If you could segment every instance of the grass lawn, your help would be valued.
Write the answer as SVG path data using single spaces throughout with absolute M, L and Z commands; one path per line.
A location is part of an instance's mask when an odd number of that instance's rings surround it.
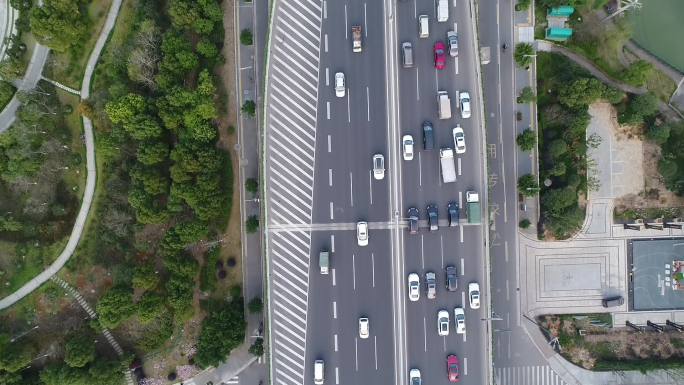
M 83 134 L 82 122 L 80 116 L 76 110 L 80 101 L 80 97 L 69 93 L 58 88 L 55 88 L 58 97 L 62 106 L 70 105 L 73 109 L 72 113 L 64 117 L 66 125 L 71 135 L 71 142 L 70 146 L 72 151 L 77 148 L 81 161 L 78 167 L 73 167 L 65 173 L 64 178 L 68 186 L 81 192 L 79 195 L 79 201 L 82 200 L 82 193 L 84 190 L 86 182 L 86 154 L 85 143 L 81 138 Z
M 105 21 L 107 13 L 111 4 L 111 0 L 94 0 L 88 6 L 88 17 L 90 21 L 88 30 L 86 33 L 87 39 L 82 45 L 75 48 L 68 52 L 60 53 L 51 51 L 44 71 L 47 77 L 75 89 L 80 89 L 82 78 L 90 53 L 94 46 Z

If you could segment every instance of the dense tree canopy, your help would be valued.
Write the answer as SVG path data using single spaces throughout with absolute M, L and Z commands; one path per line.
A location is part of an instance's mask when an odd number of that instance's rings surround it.
M 114 328 L 129 317 L 135 312 L 135 306 L 133 302 L 132 291 L 128 288 L 121 286 L 110 289 L 104 296 L 102 296 L 97 304 L 96 308 L 99 318 L 100 324 L 107 328 Z
M 41 6 L 36 6 L 31 9 L 30 20 L 31 30 L 39 42 L 59 52 L 64 52 L 72 47 L 81 43 L 86 31 L 86 22 L 84 16 L 81 12 L 80 0 L 44 0 Z
M 230 351 L 239 346 L 244 341 L 246 324 L 244 317 L 243 302 L 242 298 L 238 298 L 229 303 L 217 303 L 209 306 L 209 313 L 203 321 L 197 347 L 197 353 L 195 357 L 195 362 L 201 367 L 215 366 L 225 360 Z
M 72 334 L 68 339 L 65 345 L 65 354 L 64 361 L 70 366 L 76 368 L 84 367 L 95 359 L 95 346 L 94 339 L 89 330 L 80 330 L 77 332 Z

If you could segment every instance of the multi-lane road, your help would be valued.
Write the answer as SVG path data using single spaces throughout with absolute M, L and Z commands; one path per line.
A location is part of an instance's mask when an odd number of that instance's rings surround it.
M 274 11 L 267 84 L 265 146 L 267 263 L 268 267 L 271 371 L 274 384 L 313 384 L 313 361 L 325 360 L 325 384 L 406 384 L 410 368 L 419 368 L 426 383 L 447 384 L 446 358 L 450 353 L 459 356 L 461 384 L 481 384 L 488 381 L 486 294 L 478 311 L 468 308 L 467 283 L 478 282 L 485 291 L 484 226 L 465 224 L 464 196 L 466 190 L 484 191 L 484 146 L 479 89 L 476 76 L 476 45 L 473 33 L 474 14 L 467 0 L 449 0 L 449 21 L 436 23 L 436 7 L 432 1 L 305 1 L 281 0 Z M 465 129 L 467 152 L 456 157 L 457 183 L 441 183 L 438 148 L 454 146 L 451 130 L 458 123 Z M 417 235 L 409 235 L 405 227 L 406 209 L 417 206 L 424 221 L 427 203 L 439 206 L 440 229 L 431 233 L 424 227 Z M 428 270 L 437 273 L 437 299 L 427 299 L 423 289 L 419 302 L 407 301 L 407 274 L 417 272 L 423 281 Z M 457 58 L 448 57 L 445 70 L 434 68 L 433 46 L 436 41 L 445 41 L 447 30 L 459 32 L 459 53 Z M 440 121 L 437 116 L 436 90 L 446 90 L 451 98 L 453 118 Z M 435 150 L 423 151 L 421 123 L 429 119 L 435 128 Z M 470 91 L 473 117 L 463 120 L 457 107 L 458 91 Z M 412 161 L 402 161 L 400 137 L 406 134 L 414 135 L 416 155 Z M 446 206 L 451 200 L 460 204 L 462 225 L 446 227 Z M 442 338 L 437 334 L 437 312 L 442 308 L 450 313 L 450 335 Z M 357 246 L 355 226 L 360 219 L 370 223 L 369 246 Z M 413 44 L 414 68 L 401 68 L 400 45 L 407 40 Z M 456 334 L 452 309 L 459 305 L 466 309 L 466 334 Z M 456 292 L 446 292 L 444 266 L 457 267 L 459 284 Z M 371 157 L 377 153 L 385 155 L 385 179 L 373 179 Z M 362 26 L 363 52 L 352 53 L 351 25 Z M 333 89 L 335 72 L 346 73 L 346 96 L 337 98 Z M 331 251 L 329 275 L 319 274 L 318 257 L 321 250 Z M 430 20 L 430 37 L 418 38 L 418 15 L 426 14 Z M 358 319 L 362 316 L 370 319 L 370 336 L 363 340 L 358 334 Z

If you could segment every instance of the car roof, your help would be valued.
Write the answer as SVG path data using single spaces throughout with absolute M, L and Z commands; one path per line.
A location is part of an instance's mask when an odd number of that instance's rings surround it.
M 468 288 L 469 286 L 469 290 L 475 290 L 475 289 L 479 290 L 479 284 L 474 282 L 470 282 L 472 283 L 469 283 Z
M 455 272 L 456 270 L 457 269 L 453 266 L 449 265 L 450 266 L 446 266 L 445 269 L 448 272 Z

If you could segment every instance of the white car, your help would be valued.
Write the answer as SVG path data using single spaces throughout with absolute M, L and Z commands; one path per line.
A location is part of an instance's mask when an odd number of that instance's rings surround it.
M 471 309 L 479 309 L 480 307 L 480 291 L 479 284 L 477 283 L 469 283 L 468 287 L 468 291 L 470 306 Z
M 365 317 L 360 317 L 358 323 L 359 321 L 359 337 L 363 339 L 367 339 L 369 336 L 369 319 Z
M 421 373 L 419 369 L 414 368 L 410 370 L 409 377 L 409 385 L 422 385 L 422 382 Z
M 361 222 L 357 222 L 357 241 L 359 246 L 367 246 L 369 241 L 368 227 L 368 223 L 364 221 L 359 221 Z
M 419 300 L 420 296 L 420 285 L 419 278 L 418 274 L 414 273 L 410 273 L 408 276 L 408 289 L 409 297 L 410 301 L 414 302 Z
M 413 137 L 410 135 L 405 135 L 402 137 L 403 159 L 407 161 L 412 160 L 414 155 L 414 144 Z
M 454 308 L 454 313 L 456 329 L 456 333 L 459 334 L 465 334 L 466 330 L 465 319 L 465 313 L 463 308 L 461 307 L 458 307 Z
M 466 151 L 465 137 L 464 132 L 460 125 L 458 124 L 452 131 L 453 138 L 456 154 L 464 154 Z
M 448 336 L 449 334 L 449 315 L 448 311 L 444 310 L 440 310 L 438 313 L 437 317 L 438 325 L 438 335 L 441 336 Z
M 384 179 L 385 171 L 384 164 L 384 156 L 381 154 L 375 154 L 372 159 L 373 161 L 373 173 L 374 177 L 376 180 L 380 180 Z
M 335 93 L 337 97 L 344 97 L 346 93 L 345 79 L 345 75 L 341 72 L 337 72 L 335 75 Z
M 472 117 L 471 116 L 471 112 L 470 97 L 468 92 L 460 92 L 459 95 L 459 101 L 461 113 L 461 117 L 465 119 Z

